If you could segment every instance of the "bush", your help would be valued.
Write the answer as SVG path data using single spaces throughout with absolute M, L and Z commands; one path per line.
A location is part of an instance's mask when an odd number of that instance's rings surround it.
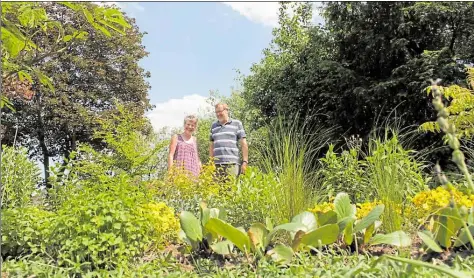
M 322 179 L 321 188 L 329 198 L 333 197 L 340 192 L 346 192 L 351 198 L 353 202 L 363 201 L 374 198 L 374 192 L 369 190 L 368 189 L 367 180 L 365 176 L 366 173 L 364 168 L 365 164 L 365 161 L 359 159 L 359 152 L 357 148 L 352 148 L 348 151 L 344 151 L 338 156 L 334 151 L 334 145 L 330 145 L 325 157 L 320 159 L 321 168 L 318 172 Z
M 2 197 L 2 209 L 7 208 L 22 207 L 31 204 L 31 199 L 32 195 L 35 191 L 40 180 L 40 169 L 36 164 L 28 159 L 27 149 L 22 147 L 16 147 L 2 146 L 3 150 L 1 160 L 1 182 L 3 186 Z
M 52 223 L 55 214 L 52 212 L 46 211 L 36 207 L 25 207 L 21 208 L 15 208 L 2 210 L 2 256 L 9 257 L 16 257 L 24 255 L 40 253 L 45 251 L 50 242 L 52 227 Z
M 69 265 L 85 263 L 91 264 L 87 268 L 94 269 L 98 268 L 105 269 L 112 269 L 138 256 L 153 244 L 161 244 L 173 233 L 167 229 L 176 229 L 176 223 L 170 223 L 172 211 L 165 209 L 162 204 L 152 204 L 150 195 L 138 185 L 133 184 L 126 176 L 119 176 L 109 182 L 89 188 L 84 188 L 60 207 L 54 225 L 54 234 L 55 242 L 54 247 L 59 254 L 60 264 Z M 147 207 L 160 209 L 158 213 L 163 212 L 162 217 L 156 217 L 156 211 L 145 211 Z M 158 223 L 163 219 L 167 223 Z M 162 225 L 159 229 L 155 228 Z M 164 238 L 160 237 L 164 234 Z
M 274 223 L 281 223 L 286 216 L 285 208 L 280 205 L 281 200 L 282 188 L 281 184 L 273 173 L 265 174 L 255 168 L 249 166 L 245 174 L 241 175 L 237 181 L 232 186 L 227 195 L 222 195 L 218 198 L 213 200 L 214 204 L 209 205 L 213 207 L 219 206 L 224 208 L 227 213 L 227 221 L 235 226 L 249 227 L 253 223 L 258 222 L 265 223 L 265 218 L 270 217 Z

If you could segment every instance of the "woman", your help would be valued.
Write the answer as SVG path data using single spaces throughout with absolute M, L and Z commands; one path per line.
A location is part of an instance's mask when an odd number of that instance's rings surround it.
M 199 175 L 201 167 L 201 163 L 198 154 L 196 137 L 193 136 L 193 134 L 196 129 L 198 120 L 196 116 L 190 115 L 185 117 L 184 122 L 184 131 L 180 134 L 176 134 L 172 136 L 169 149 L 168 164 L 168 170 L 171 170 L 173 166 L 176 167 L 183 168 L 190 174 L 195 177 Z

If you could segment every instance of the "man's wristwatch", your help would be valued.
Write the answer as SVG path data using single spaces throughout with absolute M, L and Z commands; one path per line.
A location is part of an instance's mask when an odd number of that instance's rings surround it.
M 244 163 L 248 164 L 248 161 L 244 160 L 243 162 L 242 160 L 242 165 Z

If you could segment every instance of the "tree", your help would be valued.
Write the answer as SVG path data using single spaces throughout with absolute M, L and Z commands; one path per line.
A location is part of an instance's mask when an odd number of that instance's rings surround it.
M 435 118 L 429 97 L 421 91 L 429 85 L 429 78 L 442 77 L 447 84 L 458 84 L 463 86 L 466 75 L 463 64 L 473 63 L 472 48 L 468 50 L 474 43 L 474 38 L 471 34 L 474 19 L 472 3 L 465 2 L 447 3 L 393 2 L 331 2 L 324 4 L 323 11 L 326 23 L 323 28 L 316 26 L 307 31 L 309 38 L 303 50 L 296 51 L 294 55 L 279 67 L 269 67 L 271 71 L 256 70 L 244 81 L 247 97 L 253 106 L 260 109 L 267 118 L 274 118 L 277 114 L 298 116 L 301 122 L 308 122 L 310 126 L 326 125 L 342 127 L 337 135 L 358 134 L 366 139 L 379 121 L 393 122 L 397 118 L 403 126 L 419 125 Z M 433 136 L 423 135 L 416 146 L 420 148 L 433 142 Z
M 44 163 L 46 181 L 48 177 L 49 162 L 50 158 L 68 157 L 71 152 L 76 149 L 78 142 L 89 143 L 96 148 L 104 147 L 101 142 L 93 138 L 93 130 L 99 127 L 97 120 L 101 112 L 116 110 L 115 100 L 128 104 L 133 103 L 133 113 L 138 117 L 143 116 L 144 112 L 151 107 L 147 98 L 148 83 L 144 79 L 150 75 L 138 66 L 138 60 L 148 55 L 141 43 L 142 36 L 133 19 L 125 18 L 131 27 L 127 31 L 125 36 L 115 37 L 109 36 L 87 25 L 86 19 L 69 9 L 56 3 L 45 3 L 42 7 L 46 10 L 50 17 L 57 18 L 60 23 L 66 25 L 70 21 L 74 28 L 81 27 L 88 35 L 88 39 L 79 44 L 78 43 L 67 46 L 67 50 L 56 55 L 55 59 L 37 62 L 33 65 L 46 75 L 52 77 L 51 86 L 45 86 L 39 83 L 33 83 L 34 95 L 30 103 L 14 101 L 15 112 L 7 112 L 6 120 L 7 131 L 5 141 L 11 144 L 12 136 L 15 131 L 15 125 L 18 126 L 18 139 L 23 145 L 28 146 L 31 156 L 39 158 Z M 46 51 L 55 46 L 55 36 L 39 34 L 33 38 L 41 42 Z M 92 3 L 90 9 L 95 9 Z

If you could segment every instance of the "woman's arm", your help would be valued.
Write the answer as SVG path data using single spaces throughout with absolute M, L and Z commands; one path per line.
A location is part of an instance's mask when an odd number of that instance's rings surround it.
M 173 165 L 174 154 L 175 154 L 177 143 L 177 135 L 173 135 L 171 139 L 169 148 L 168 163 L 168 171 L 170 170 Z
M 202 169 L 202 164 L 199 156 L 198 147 L 197 139 L 198 138 L 194 137 L 196 152 L 196 153 L 198 160 L 199 169 Z

